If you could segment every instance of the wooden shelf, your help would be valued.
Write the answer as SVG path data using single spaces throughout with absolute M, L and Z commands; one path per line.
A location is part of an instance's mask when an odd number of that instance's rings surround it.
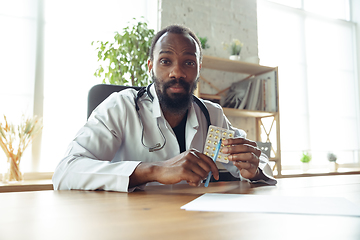
M 257 75 L 272 71 L 276 68 L 255 64 L 239 61 L 237 61 L 221 58 L 209 56 L 203 56 L 202 67 L 202 68 L 206 68 L 223 71 L 231 72 L 248 74 L 253 75 Z
M 262 74 L 275 71 L 276 89 L 276 103 L 278 104 L 278 75 L 277 73 L 279 68 L 275 67 L 264 66 L 256 64 L 239 61 L 237 61 L 221 58 L 210 56 L 203 56 L 202 67 L 204 69 L 211 69 L 220 71 L 237 73 L 242 74 L 248 74 L 247 78 L 255 77 Z M 273 131 L 276 131 L 276 138 L 274 141 L 277 150 L 273 150 L 275 157 L 270 159 L 270 161 L 275 161 L 278 174 L 278 176 L 281 176 L 281 158 L 280 139 L 279 106 L 277 106 L 277 112 L 254 111 L 245 109 L 223 108 L 225 116 L 231 117 L 248 117 L 255 118 L 256 124 L 256 139 L 252 139 L 258 141 L 263 141 L 261 135 L 261 131 L 263 128 L 269 139 L 269 135 L 273 127 L 272 123 L 270 129 L 265 130 L 265 127 L 262 122 L 262 118 L 273 117 L 273 124 L 275 121 L 275 126 Z M 221 94 L 223 94 L 226 89 L 218 89 L 215 84 L 201 76 L 200 79 L 218 91 L 217 94 L 206 94 L 200 92 L 201 88 L 199 86 L 197 94 L 201 98 L 216 102 L 221 101 Z
M 351 170 L 332 172 L 327 171 L 319 172 L 301 173 L 301 171 L 296 172 L 291 171 L 289 172 L 285 170 L 285 172 L 283 169 L 281 176 L 274 176 L 277 178 L 285 178 L 310 177 L 325 176 L 344 175 L 351 175 L 360 174 L 360 170 L 358 169 L 353 169 L 355 170 Z
M 232 108 L 223 108 L 224 112 L 226 116 L 243 117 L 251 117 L 260 118 L 274 116 L 276 113 L 260 111 L 245 110 L 241 110 Z

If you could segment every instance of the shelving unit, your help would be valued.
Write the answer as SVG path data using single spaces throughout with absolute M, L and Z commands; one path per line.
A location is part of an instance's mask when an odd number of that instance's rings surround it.
M 251 139 L 253 140 L 263 142 L 270 142 L 270 133 L 275 130 L 276 134 L 276 140 L 272 142 L 272 156 L 269 160 L 275 162 L 274 170 L 276 168 L 278 177 L 281 177 L 281 164 L 280 133 L 279 110 L 279 105 L 277 108 L 277 112 L 253 111 L 249 110 L 242 110 L 231 108 L 223 108 L 226 116 L 237 117 L 246 117 L 255 118 L 256 126 L 256 139 Z M 273 71 L 276 71 L 276 88 L 277 106 L 279 104 L 278 98 L 279 94 L 278 83 L 278 67 L 271 67 L 250 63 L 209 56 L 203 56 L 202 67 L 204 69 L 211 69 L 221 71 L 243 74 L 247 74 L 249 77 L 256 76 Z M 197 94 L 200 98 L 206 99 L 221 100 L 221 94 L 227 90 L 225 89 L 221 90 L 216 94 L 209 94 L 201 93 L 201 84 L 212 84 L 201 76 L 200 79 Z M 267 129 L 263 123 L 262 119 L 272 117 L 272 125 Z M 262 140 L 261 134 L 263 130 L 267 138 Z

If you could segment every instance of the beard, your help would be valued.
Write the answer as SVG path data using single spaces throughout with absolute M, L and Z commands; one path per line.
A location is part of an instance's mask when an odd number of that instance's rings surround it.
M 191 105 L 192 99 L 192 95 L 196 88 L 199 78 L 196 79 L 193 84 L 189 84 L 189 83 L 181 79 L 173 79 L 169 81 L 162 84 L 160 83 L 159 79 L 155 77 L 152 72 L 152 79 L 155 85 L 155 89 L 159 100 L 160 105 L 162 109 L 176 115 L 182 115 L 188 110 Z M 175 84 L 179 84 L 184 88 L 186 93 L 174 93 L 168 94 L 167 89 Z

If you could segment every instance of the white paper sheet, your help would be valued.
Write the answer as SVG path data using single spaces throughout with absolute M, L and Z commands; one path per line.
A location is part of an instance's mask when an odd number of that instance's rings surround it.
M 356 216 L 360 218 L 360 206 L 355 204 L 344 198 L 340 197 L 301 197 L 285 196 L 263 195 L 231 194 L 225 194 L 207 193 L 180 208 L 190 211 L 204 211 L 227 212 L 242 212 L 265 213 L 301 214 L 324 215 Z

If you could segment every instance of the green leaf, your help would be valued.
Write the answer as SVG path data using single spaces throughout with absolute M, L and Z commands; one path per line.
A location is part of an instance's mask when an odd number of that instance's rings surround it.
M 130 83 L 132 78 L 134 81 L 134 85 L 139 86 L 146 86 L 150 81 L 147 75 L 147 61 L 149 57 L 149 50 L 155 31 L 152 29 L 148 29 L 147 24 L 142 16 L 141 21 L 138 21 L 134 18 L 135 23 L 131 23 L 123 29 L 121 35 L 118 31 L 114 33 L 114 42 L 110 43 L 109 41 L 103 42 L 97 41 L 98 45 L 96 49 L 98 57 L 98 61 L 102 61 L 108 71 L 105 73 L 101 64 L 94 74 L 95 76 L 100 77 L 104 74 L 103 84 L 107 81 L 112 84 L 120 84 L 124 85 Z M 95 44 L 93 40 L 92 45 Z

